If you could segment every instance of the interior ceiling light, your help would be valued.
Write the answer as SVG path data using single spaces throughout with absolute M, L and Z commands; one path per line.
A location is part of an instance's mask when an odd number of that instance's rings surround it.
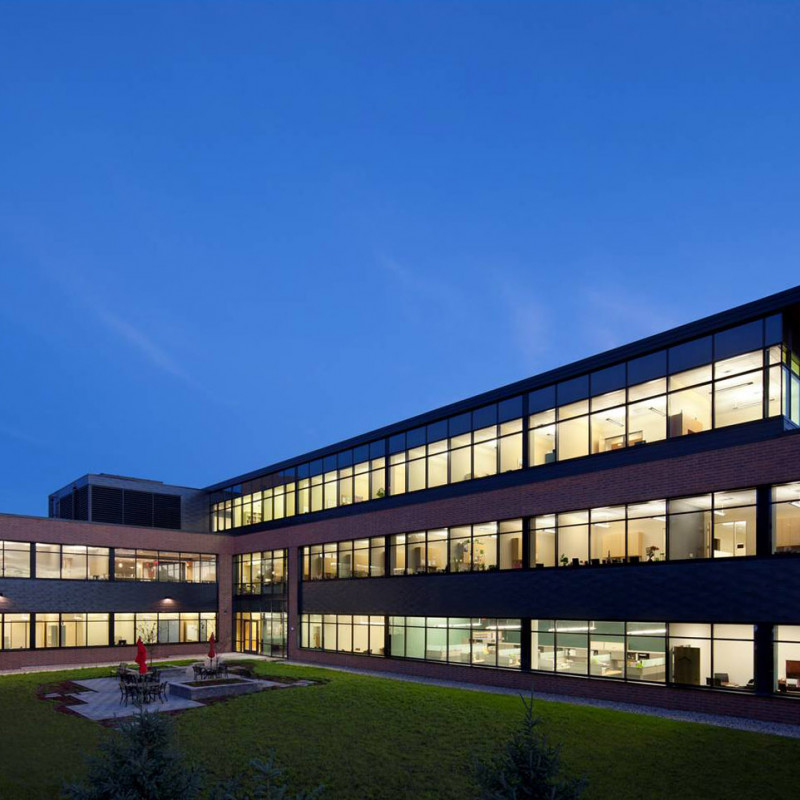
M 753 380 L 727 387 L 717 388 L 716 391 L 718 393 L 729 391 L 742 388 L 753 385 L 754 381 Z

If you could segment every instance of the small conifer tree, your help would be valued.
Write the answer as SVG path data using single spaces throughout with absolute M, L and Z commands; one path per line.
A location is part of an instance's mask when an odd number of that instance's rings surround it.
M 492 761 L 477 763 L 476 774 L 481 800 L 575 800 L 581 796 L 586 784 L 585 780 L 563 776 L 559 748 L 550 744 L 545 736 L 538 730 L 543 720 L 533 714 L 533 696 L 528 700 L 521 698 L 525 708 L 523 720 L 498 756 Z
M 70 800 L 193 800 L 199 798 L 202 784 L 199 772 L 185 764 L 175 747 L 172 721 L 164 715 L 143 711 L 136 716 L 123 722 L 116 733 L 108 737 L 101 743 L 98 753 L 89 759 L 89 770 L 85 782 L 72 784 L 64 788 L 64 797 Z
M 283 770 L 277 766 L 274 751 L 269 751 L 265 759 L 250 761 L 250 772 L 217 787 L 212 793 L 209 800 L 315 800 L 321 796 L 324 787 L 318 786 L 308 791 L 302 790 L 295 793 L 287 786 Z

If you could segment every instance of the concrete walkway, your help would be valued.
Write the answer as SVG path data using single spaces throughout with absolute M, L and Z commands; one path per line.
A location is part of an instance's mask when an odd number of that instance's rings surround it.
M 659 717 L 681 721 L 692 722 L 745 731 L 775 735 L 789 738 L 800 739 L 800 725 L 761 721 L 735 717 L 675 710 L 656 707 L 545 693 L 533 691 L 533 698 L 538 701 L 549 702 L 559 702 L 615 710 L 629 713 Z M 346 672 L 376 678 L 383 678 L 431 685 L 454 689 L 518 696 L 525 693 L 518 690 L 430 678 L 397 673 L 382 672 L 293 661 L 284 661 L 283 663 L 306 667 L 314 667 Z

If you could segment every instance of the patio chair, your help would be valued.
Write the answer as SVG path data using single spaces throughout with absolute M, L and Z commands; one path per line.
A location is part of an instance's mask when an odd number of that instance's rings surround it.
M 123 673 L 127 670 L 127 665 L 125 662 L 121 662 L 118 666 L 111 671 L 111 677 L 120 678 Z
M 120 687 L 122 695 L 121 700 L 124 700 L 124 704 L 127 706 L 129 700 L 132 700 L 136 704 L 139 700 L 139 687 L 136 683 L 122 683 Z

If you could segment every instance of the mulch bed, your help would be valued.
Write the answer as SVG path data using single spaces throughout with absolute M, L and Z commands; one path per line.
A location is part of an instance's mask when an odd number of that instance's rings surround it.
M 36 695 L 38 699 L 56 703 L 55 710 L 59 713 L 63 713 L 78 716 L 70 707 L 71 706 L 83 704 L 82 700 L 71 695 L 92 691 L 69 680 L 66 681 L 56 682 L 40 685 L 36 690 Z M 56 695 L 49 697 L 47 695 Z

